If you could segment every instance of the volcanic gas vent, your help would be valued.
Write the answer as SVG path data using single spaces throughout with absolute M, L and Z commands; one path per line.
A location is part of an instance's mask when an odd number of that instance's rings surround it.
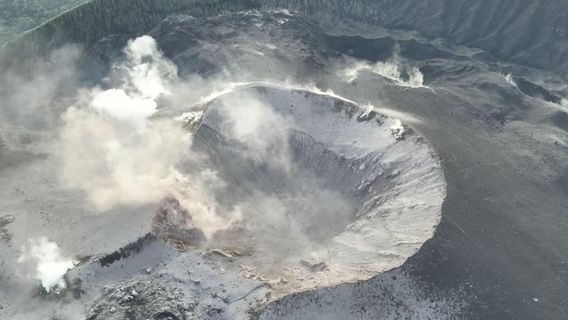
M 213 172 L 220 183 L 208 193 L 219 207 L 215 221 L 225 221 L 222 228 L 214 228 L 211 220 L 194 216 L 189 225 L 200 228 L 208 240 L 195 242 L 208 249 L 224 250 L 235 267 L 240 266 L 246 275 L 268 280 L 286 292 L 367 279 L 383 271 L 400 265 L 431 237 L 440 219 L 441 206 L 445 195 L 445 183 L 439 161 L 425 141 L 409 129 L 404 135 L 400 122 L 372 112 L 366 112 L 356 105 L 334 97 L 305 91 L 263 87 L 250 87 L 219 97 L 208 104 L 196 133 L 193 147 L 204 159 L 201 169 Z M 182 169 L 192 171 L 193 163 Z

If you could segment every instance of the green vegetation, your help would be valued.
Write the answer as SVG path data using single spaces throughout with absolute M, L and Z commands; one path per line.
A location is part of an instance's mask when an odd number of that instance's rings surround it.
M 45 21 L 78 4 L 87 0 L 0 0 L 0 44 L 12 39 L 22 32 L 29 30 L 39 25 Z

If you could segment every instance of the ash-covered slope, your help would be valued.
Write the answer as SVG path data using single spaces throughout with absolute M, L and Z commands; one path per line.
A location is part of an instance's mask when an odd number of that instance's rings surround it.
M 294 9 L 325 20 L 339 21 L 339 25 L 355 23 L 368 24 L 370 36 L 376 31 L 376 27 L 390 28 L 400 30 L 417 31 L 428 39 L 440 38 L 458 44 L 481 49 L 492 55 L 504 60 L 548 70 L 567 70 L 568 61 L 564 53 L 568 48 L 568 4 L 564 1 L 544 1 L 538 2 L 527 0 L 497 1 L 485 0 L 421 0 L 348 1 L 269 1 L 274 8 L 280 6 Z
M 553 0 L 538 2 L 527 0 L 514 0 L 503 2 L 487 0 L 443 0 L 367 1 L 363 0 L 351 1 L 264 0 L 260 1 L 247 0 L 233 1 L 168 0 L 164 1 L 142 0 L 94 0 L 60 16 L 33 30 L 4 48 L 12 58 L 17 58 L 22 51 L 26 57 L 33 52 L 45 52 L 66 42 L 89 44 L 105 35 L 113 33 L 146 32 L 169 14 L 180 13 L 198 16 L 212 16 L 223 12 L 255 9 L 262 10 L 284 8 L 300 12 L 325 23 L 327 32 L 343 34 L 349 34 L 352 25 L 365 26 L 365 36 L 376 36 L 379 28 L 415 31 L 430 40 L 437 39 L 484 50 L 488 54 L 503 60 L 552 71 L 568 71 L 568 59 L 564 53 L 568 50 L 568 4 L 561 0 Z

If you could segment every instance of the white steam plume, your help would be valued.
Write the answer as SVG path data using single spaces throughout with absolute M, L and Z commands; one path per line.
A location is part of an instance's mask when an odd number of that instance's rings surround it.
M 114 77 L 118 78 L 118 88 L 114 88 L 104 91 L 94 90 L 92 101 L 90 105 L 94 110 L 107 114 L 115 118 L 140 126 L 144 124 L 148 118 L 157 112 L 157 99 L 162 95 L 171 95 L 169 88 L 177 80 L 177 69 L 174 64 L 165 58 L 159 50 L 154 39 L 148 36 L 143 36 L 130 41 L 124 51 L 126 58 L 125 62 L 115 67 Z
M 175 66 L 165 59 L 159 51 L 153 38 L 144 36 L 129 42 L 125 50 L 127 61 L 116 67 L 120 79 L 118 88 L 106 90 L 95 89 L 87 94 L 88 106 L 69 108 L 63 116 L 65 124 L 61 133 L 61 153 L 63 165 L 63 178 L 69 187 L 80 189 L 86 192 L 92 203 L 102 212 L 118 205 L 141 205 L 160 201 L 162 197 L 172 192 L 178 182 L 178 173 L 174 168 L 191 144 L 191 136 L 172 120 L 149 121 L 150 117 L 157 112 L 157 98 L 162 94 L 168 94 L 168 83 L 175 80 Z
M 33 278 L 38 279 L 48 294 L 53 290 L 65 289 L 66 285 L 63 278 L 67 271 L 75 266 L 76 262 L 72 259 L 63 256 L 60 249 L 56 243 L 48 241 L 48 239 L 44 237 L 37 239 L 30 239 L 27 247 L 23 247 L 24 254 L 17 261 L 21 263 L 31 261 L 35 264 L 35 271 Z
M 64 126 L 60 134 L 60 155 L 62 159 L 63 180 L 68 187 L 84 191 L 89 200 L 101 213 L 119 206 L 138 206 L 158 203 L 164 198 L 173 196 L 191 213 L 194 223 L 208 236 L 221 229 L 226 228 L 241 216 L 237 208 L 221 216 L 212 191 L 221 188 L 224 184 L 213 171 L 191 167 L 199 161 L 199 156 L 191 151 L 192 135 L 183 128 L 183 123 L 177 118 L 153 117 L 158 111 L 158 100 L 165 95 L 171 95 L 171 88 L 180 85 L 176 68 L 158 49 L 155 40 L 147 35 L 129 42 L 125 50 L 126 61 L 115 67 L 113 76 L 117 85 L 109 90 L 94 89 L 83 94 L 79 101 L 86 101 L 67 110 L 63 115 Z M 187 165 L 183 174 L 178 167 Z
M 383 62 L 379 61 L 373 64 L 362 61 L 352 61 L 349 66 L 340 72 L 342 77 L 348 82 L 352 82 L 357 79 L 361 72 L 365 71 L 377 74 L 391 80 L 399 86 L 414 88 L 425 88 L 424 81 L 424 76 L 418 67 L 406 65 L 402 60 L 398 51 L 400 51 L 396 49 L 391 58 Z
M 276 166 L 287 172 L 291 161 L 288 146 L 287 119 L 273 111 L 266 103 L 262 101 L 255 95 L 248 93 L 236 93 L 232 99 L 228 100 L 223 100 L 220 109 L 223 115 L 222 120 L 226 131 L 226 136 L 235 140 L 245 147 L 243 154 L 249 158 L 258 162 L 265 162 Z
M 91 202 L 102 212 L 120 205 L 141 205 L 155 203 L 175 190 L 180 182 L 179 174 L 175 167 L 191 144 L 191 137 L 176 123 L 166 120 L 146 123 L 144 129 L 139 130 L 135 127 L 116 119 L 87 110 L 70 108 L 64 116 L 65 126 L 61 134 L 63 165 L 63 179 L 69 187 L 85 191 Z

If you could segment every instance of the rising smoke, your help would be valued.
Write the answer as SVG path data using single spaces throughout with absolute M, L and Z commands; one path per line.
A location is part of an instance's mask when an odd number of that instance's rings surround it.
M 68 187 L 83 190 L 92 203 L 98 210 L 103 212 L 120 205 L 141 205 L 158 201 L 177 187 L 179 174 L 174 168 L 191 144 L 191 136 L 178 125 L 167 119 L 152 120 L 149 118 L 157 112 L 157 100 L 160 95 L 168 93 L 167 87 L 174 79 L 175 67 L 162 57 L 153 39 L 149 37 L 141 37 L 129 42 L 125 50 L 126 61 L 116 66 L 113 76 L 118 78 L 117 87 L 105 90 L 97 88 L 82 93 L 83 105 L 70 107 L 62 116 L 64 124 L 61 133 L 60 157 L 62 157 L 63 179 Z
M 106 90 L 96 88 L 84 93 L 81 100 L 87 103 L 69 108 L 63 115 L 64 124 L 60 137 L 60 155 L 62 159 L 63 179 L 68 187 L 84 191 L 91 203 L 102 213 L 119 206 L 136 206 L 159 203 L 163 198 L 174 197 L 191 212 L 195 223 L 207 235 L 227 227 L 234 219 L 238 219 L 240 213 L 236 211 L 226 219 L 220 218 L 212 190 L 223 187 L 223 183 L 212 170 L 202 168 L 182 173 L 179 169 L 179 165 L 199 162 L 199 155 L 191 150 L 192 134 L 183 128 L 183 123 L 173 117 L 153 117 L 158 111 L 160 98 L 172 95 L 171 90 L 181 88 L 181 80 L 177 79 L 175 66 L 161 54 L 154 39 L 147 35 L 129 42 L 125 49 L 125 61 L 113 67 L 113 81 L 117 86 Z
M 286 128 L 290 126 L 289 120 L 273 111 L 267 104 L 258 97 L 250 93 L 238 93 L 232 101 L 222 100 L 220 111 L 222 115 L 220 127 L 224 127 L 226 134 L 237 142 L 242 145 L 241 154 L 259 163 L 269 163 L 273 166 L 277 166 L 284 172 L 290 172 L 290 164 L 292 160 L 289 153 L 288 134 Z
M 414 88 L 421 88 L 425 87 L 424 82 L 424 76 L 418 67 L 408 65 L 403 60 L 400 54 L 400 49 L 396 46 L 393 55 L 385 61 L 379 61 L 373 64 L 366 61 L 355 60 L 351 61 L 345 69 L 341 70 L 340 75 L 348 82 L 352 82 L 356 80 L 362 72 L 371 72 L 386 78 L 392 81 L 399 86 Z
M 66 288 L 66 284 L 63 277 L 69 269 L 73 268 L 76 263 L 73 259 L 64 257 L 59 247 L 55 242 L 50 242 L 46 237 L 35 239 L 30 239 L 28 245 L 22 248 L 24 253 L 18 260 L 19 263 L 31 262 L 35 267 L 33 278 L 39 281 L 46 292 L 59 291 Z

